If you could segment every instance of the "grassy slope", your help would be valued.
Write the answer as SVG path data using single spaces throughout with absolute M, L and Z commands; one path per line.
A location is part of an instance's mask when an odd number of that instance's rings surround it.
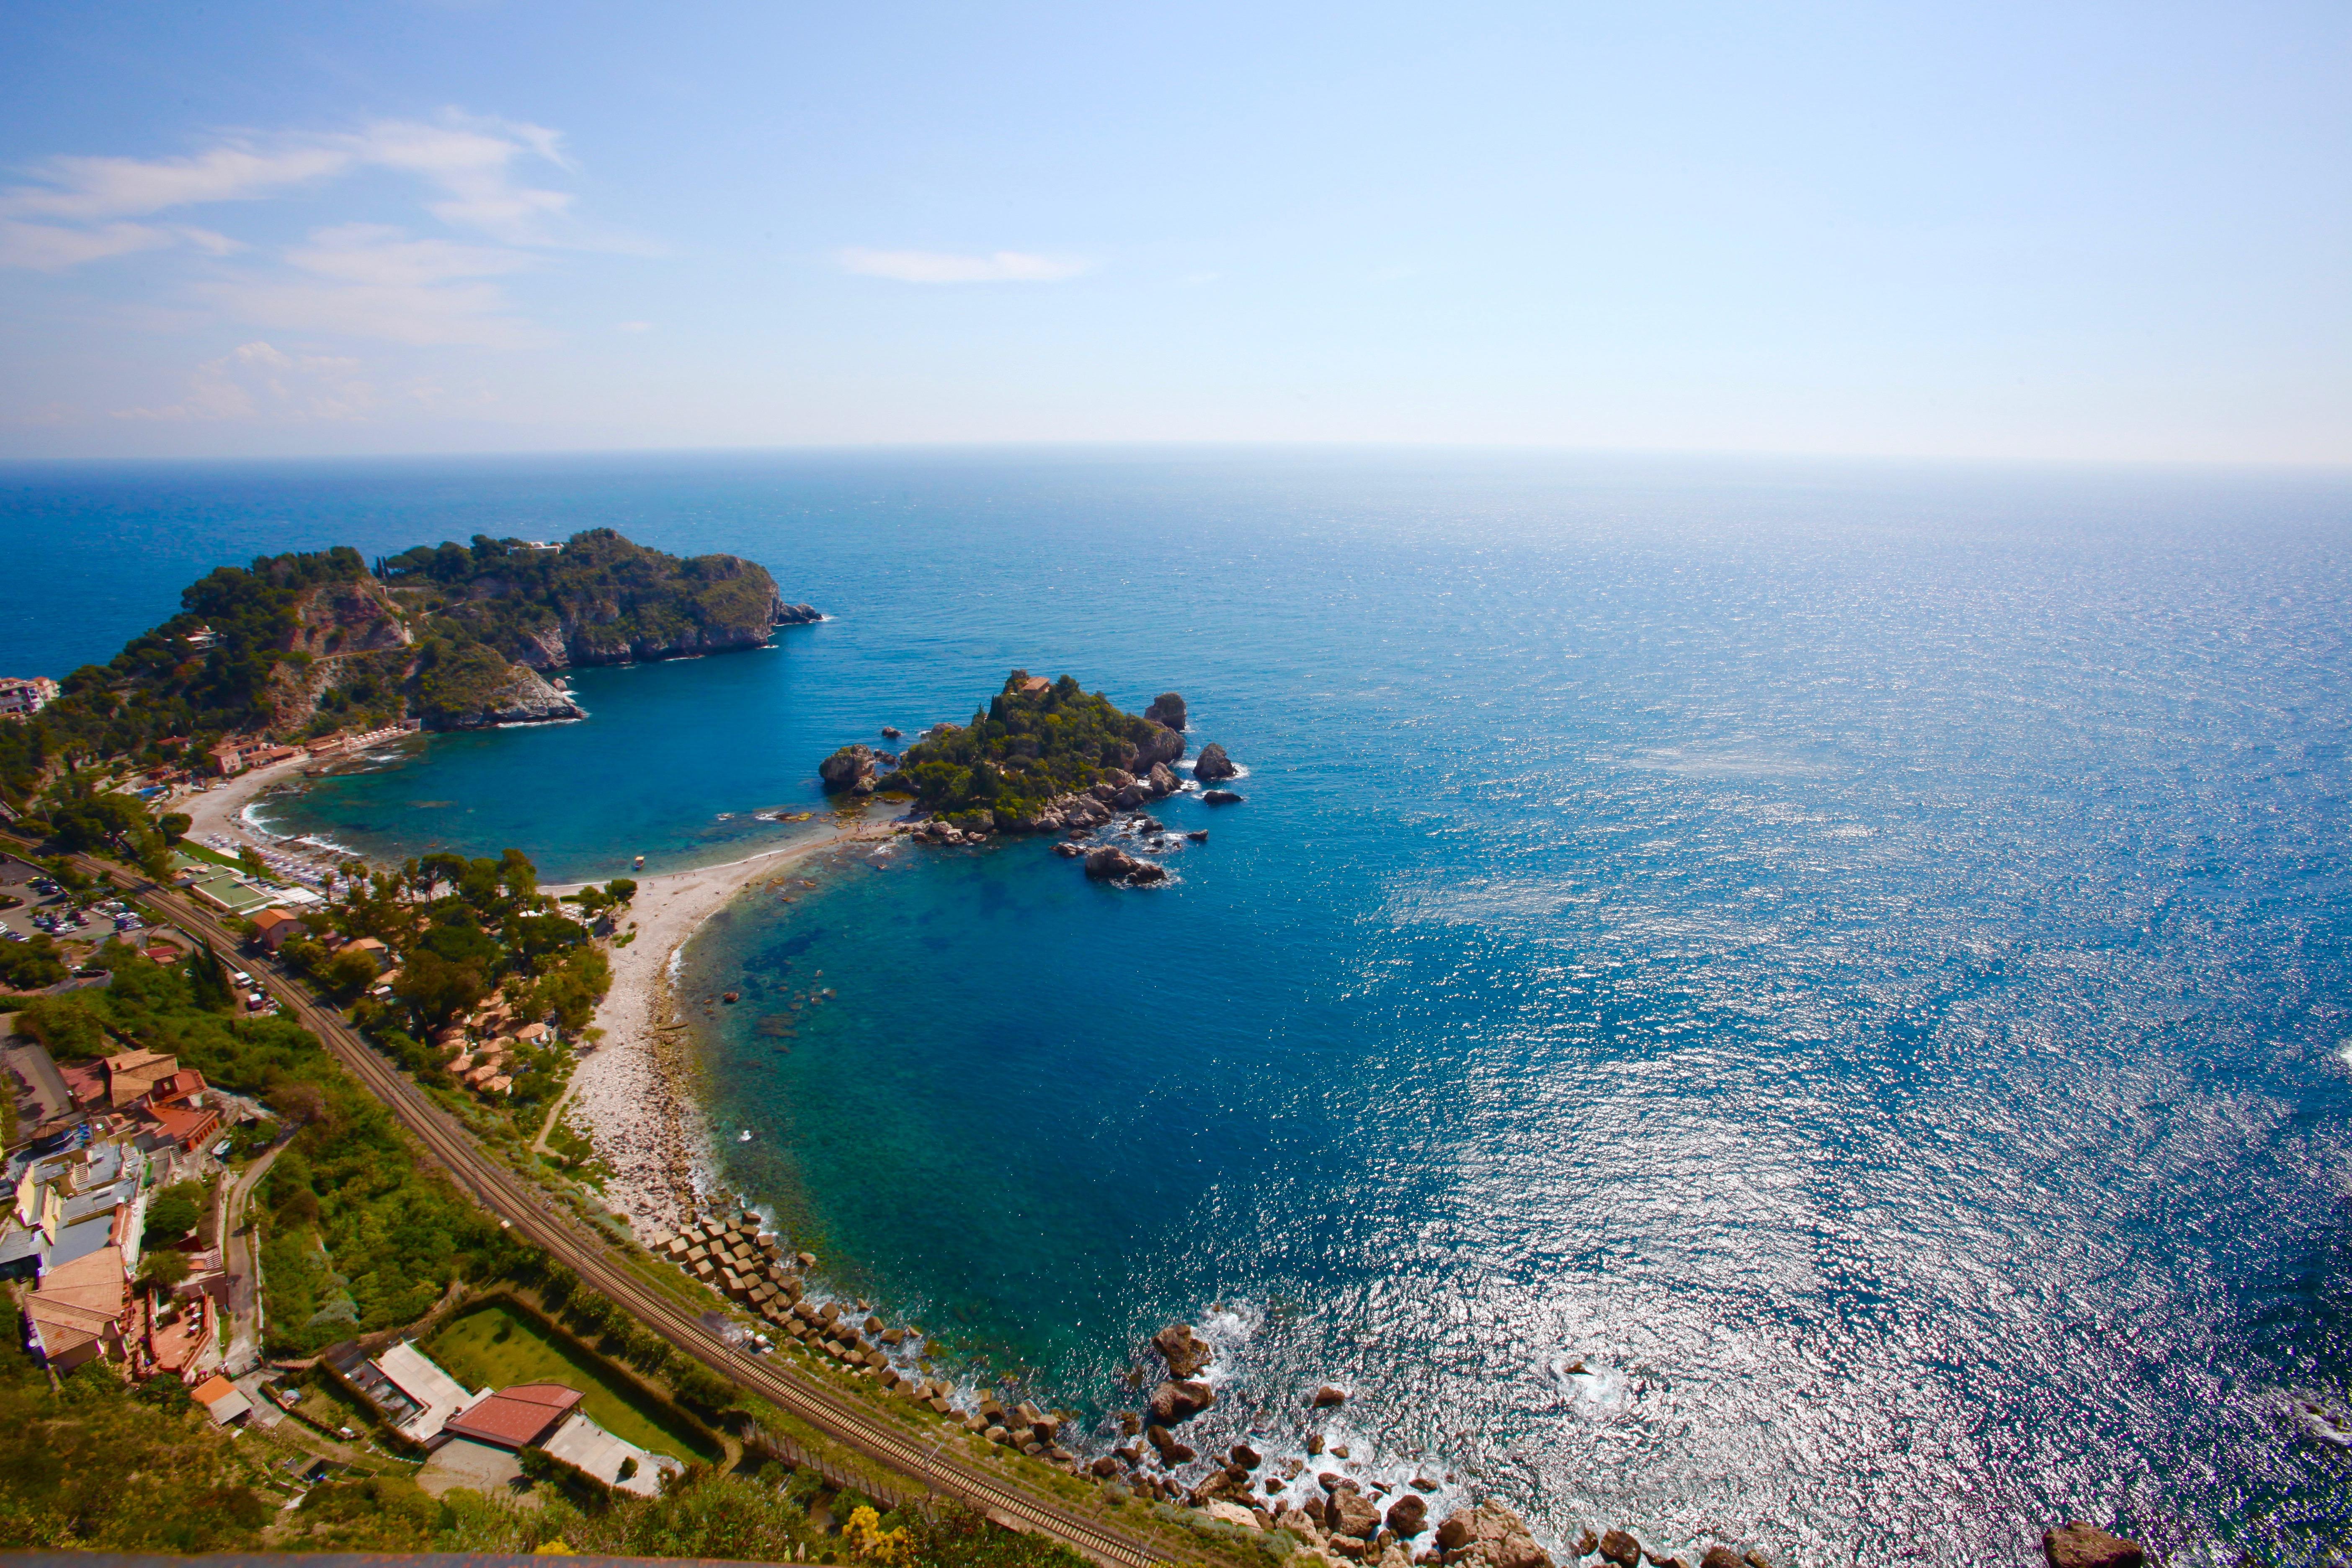
M 648 1450 L 683 1459 L 716 1458 L 704 1440 L 643 1400 L 637 1389 L 569 1345 L 544 1333 L 535 1322 L 500 1304 L 493 1303 L 458 1314 L 422 1347 L 428 1356 L 470 1387 L 503 1387 L 526 1382 L 556 1382 L 582 1391 L 587 1415 L 614 1435 Z

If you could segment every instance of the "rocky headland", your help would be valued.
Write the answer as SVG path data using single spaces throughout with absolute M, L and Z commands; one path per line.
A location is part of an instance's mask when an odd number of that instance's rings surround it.
M 580 718 L 583 710 L 549 676 L 570 667 L 698 655 L 764 646 L 777 627 L 823 619 L 812 606 L 785 602 L 765 568 L 727 554 L 681 558 L 639 546 L 610 530 L 590 530 L 559 545 L 477 535 L 470 546 L 446 542 L 368 562 L 350 547 L 257 558 L 248 567 L 220 566 L 182 592 L 182 612 L 131 641 L 111 661 L 76 669 L 36 722 L 49 753 L 128 754 L 155 745 L 170 755 L 195 756 L 225 738 L 293 742 L 410 721 L 440 731 Z

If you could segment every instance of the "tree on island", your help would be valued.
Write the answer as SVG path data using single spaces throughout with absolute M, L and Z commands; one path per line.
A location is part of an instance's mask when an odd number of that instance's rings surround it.
M 1007 679 L 1002 690 L 964 726 L 940 726 L 905 749 L 897 773 L 883 779 L 879 788 L 912 794 L 917 807 L 952 818 L 987 813 L 993 818 L 1032 818 L 1055 797 L 1089 788 L 1111 769 L 1131 773 L 1181 756 L 1182 735 L 1160 724 L 1119 710 L 1100 693 L 1088 693 L 1067 673 L 1052 683 L 1017 668 Z

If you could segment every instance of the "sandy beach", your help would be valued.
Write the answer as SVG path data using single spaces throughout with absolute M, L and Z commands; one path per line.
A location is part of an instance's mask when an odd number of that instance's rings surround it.
M 276 847 L 275 840 L 252 829 L 242 819 L 242 811 L 250 801 L 271 786 L 299 776 L 305 766 L 316 765 L 308 757 L 297 757 L 219 782 L 206 791 L 186 793 L 173 799 L 168 808 L 186 814 L 192 821 L 187 837 L 209 846 L 216 837 L 257 848 Z
M 707 919 L 752 884 L 779 876 L 816 853 L 856 839 L 887 836 L 876 824 L 824 828 L 782 848 L 727 864 L 636 879 L 639 888 L 623 921 L 635 921 L 635 938 L 610 950 L 613 985 L 593 1021 L 604 1037 L 574 1070 L 570 1097 L 612 1175 L 605 1185 L 605 1200 L 644 1236 L 680 1226 L 695 1206 L 697 1155 L 704 1146 L 698 1109 L 685 1072 L 686 1019 L 671 983 L 671 960 Z

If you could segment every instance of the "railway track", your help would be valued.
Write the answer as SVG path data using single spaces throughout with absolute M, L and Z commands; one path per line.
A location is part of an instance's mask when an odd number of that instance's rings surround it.
M 923 1442 L 775 1359 L 746 1356 L 703 1325 L 695 1313 L 646 1284 L 615 1258 L 612 1245 L 562 1211 L 543 1194 L 487 1156 L 470 1135 L 362 1039 L 346 1020 L 274 960 L 256 958 L 289 1009 L 478 1201 L 671 1344 L 853 1450 L 1003 1525 L 1055 1539 L 1105 1568 L 1150 1568 L 1159 1561 L 1139 1542 L 946 1451 L 949 1434 Z M 243 940 L 191 900 L 119 866 L 78 855 L 71 859 L 92 874 L 105 873 L 129 892 L 226 954 L 236 952 Z

